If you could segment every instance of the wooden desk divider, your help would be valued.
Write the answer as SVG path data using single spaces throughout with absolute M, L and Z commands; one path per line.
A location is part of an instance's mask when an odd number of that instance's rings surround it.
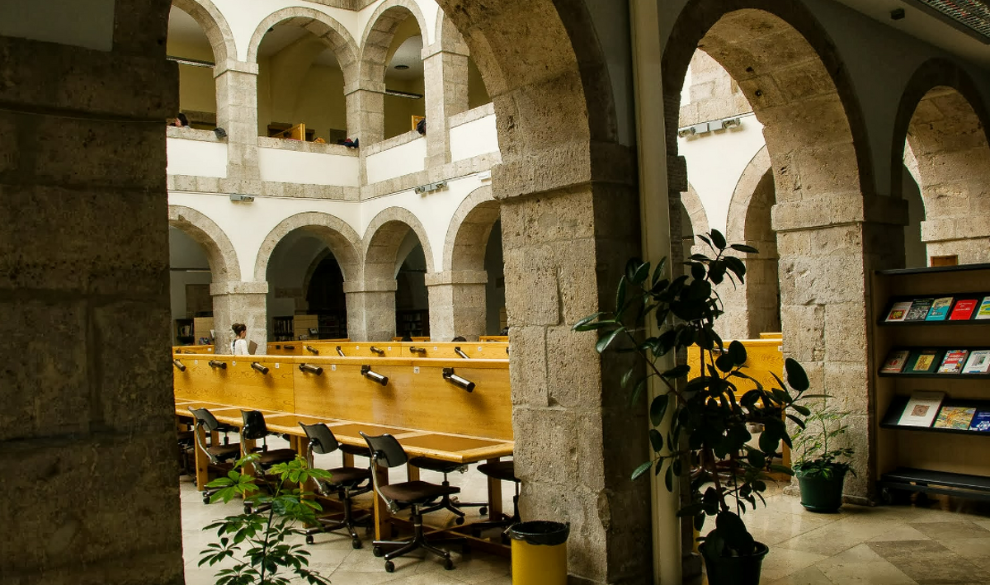
M 187 346 L 173 346 L 173 353 L 178 354 L 214 354 L 214 345 L 189 345 Z
M 348 342 L 314 341 L 306 344 L 318 351 L 320 356 L 338 356 L 337 347 L 341 349 L 345 357 L 371 357 L 464 359 L 454 351 L 458 347 L 471 359 L 487 359 L 508 360 L 507 343 L 489 343 L 477 341 L 465 342 L 437 342 L 425 341 L 403 342 Z M 311 356 L 316 355 L 302 347 L 294 342 L 297 346 L 295 355 Z M 372 351 L 373 347 L 385 353 L 379 354 Z M 413 351 L 409 348 L 415 348 L 423 352 Z

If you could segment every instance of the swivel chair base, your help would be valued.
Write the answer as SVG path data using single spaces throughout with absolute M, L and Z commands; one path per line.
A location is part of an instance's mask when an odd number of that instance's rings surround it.
M 339 520 L 330 520 L 322 518 L 317 519 L 320 525 L 309 529 L 305 531 L 305 540 L 307 544 L 314 544 L 314 535 L 322 533 L 339 533 L 344 530 L 351 538 L 353 550 L 362 548 L 362 542 L 356 531 L 356 527 L 361 526 L 370 529 L 373 514 L 365 513 L 358 520 L 354 519 L 352 503 L 348 495 L 341 494 L 340 499 L 343 504 L 343 518 Z
M 454 567 L 450 552 L 433 545 L 440 544 L 460 544 L 465 555 L 469 550 L 466 539 L 462 537 L 455 537 L 427 540 L 424 532 L 421 511 L 414 509 L 410 519 L 413 523 L 414 531 L 413 539 L 406 541 L 374 541 L 373 554 L 377 557 L 385 557 L 385 571 L 391 573 L 396 569 L 391 559 L 403 556 L 412 551 L 421 548 L 434 555 L 444 559 L 444 568 L 451 571 Z M 400 547 L 387 553 L 381 547 L 393 546 Z

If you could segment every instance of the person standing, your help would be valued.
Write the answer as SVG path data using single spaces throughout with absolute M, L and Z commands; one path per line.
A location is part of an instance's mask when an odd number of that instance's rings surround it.
M 248 346 L 246 339 L 246 325 L 239 323 L 232 324 L 232 329 L 235 335 L 235 339 L 231 343 L 232 355 L 249 355 Z

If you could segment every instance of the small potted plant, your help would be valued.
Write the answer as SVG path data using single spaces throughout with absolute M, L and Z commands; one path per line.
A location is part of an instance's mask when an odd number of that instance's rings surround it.
M 757 585 L 767 546 L 754 540 L 740 516 L 763 500 L 767 469 L 790 474 L 788 467 L 772 464 L 782 443 L 791 445 L 785 418 L 800 426 L 809 410 L 797 402 L 810 385 L 804 369 L 793 359 L 784 360 L 786 382 L 774 373 L 775 387 L 767 388 L 745 372 L 746 348 L 736 340 L 726 346 L 715 330 L 715 322 L 725 309 L 715 287 L 726 280 L 742 282 L 746 271 L 743 261 L 727 252 L 756 253 L 755 248 L 737 244 L 729 246 L 720 232 L 714 230 L 708 235 L 697 236 L 712 249 L 712 257 L 695 253 L 686 263 L 688 274 L 672 279 L 666 276 L 665 260 L 654 267 L 637 259 L 630 260 L 616 290 L 616 311 L 587 316 L 574 326 L 575 331 L 598 331 L 597 351 L 633 352 L 639 359 L 622 374 L 622 386 L 630 390 L 634 404 L 653 380 L 659 392 L 648 406 L 652 427 L 648 433 L 654 455 L 633 472 L 634 480 L 652 470 L 671 491 L 676 477 L 690 472 L 690 499 L 678 514 L 691 519 L 699 532 L 709 516 L 716 523 L 699 545 L 711 585 Z M 699 351 L 702 371 L 688 381 L 689 365 L 664 366 L 661 360 L 682 351 Z M 753 427 L 763 428 L 756 446 L 751 446 Z M 652 319 L 656 327 L 652 332 L 647 328 Z
M 241 496 L 254 512 L 230 516 L 208 526 L 203 530 L 217 530 L 218 542 L 210 543 L 201 553 L 200 566 L 222 564 L 216 575 L 216 585 L 285 585 L 290 582 L 285 574 L 293 574 L 303 582 L 313 585 L 329 585 L 330 581 L 308 568 L 309 553 L 301 544 L 287 544 L 285 540 L 292 536 L 304 536 L 306 532 L 298 527 L 303 524 L 316 524 L 316 512 L 322 511 L 320 505 L 298 486 L 303 485 L 311 478 L 329 480 L 330 472 L 309 468 L 305 460 L 298 456 L 291 462 L 273 465 L 267 472 L 267 477 L 273 479 L 268 491 L 260 489 L 253 474 L 244 470 L 257 466 L 259 455 L 251 454 L 239 459 L 227 476 L 215 480 L 207 486 L 221 488 L 210 498 L 213 502 L 221 500 L 226 503 Z M 229 559 L 233 564 L 223 563 Z
M 844 481 L 847 472 L 855 473 L 847 461 L 855 453 L 851 447 L 837 446 L 840 441 L 840 437 L 846 433 L 847 425 L 843 422 L 848 413 L 829 409 L 823 402 L 820 408 L 815 408 L 810 415 L 805 418 L 805 427 L 797 430 L 794 437 L 794 451 L 796 458 L 793 468 L 798 479 L 801 496 L 801 504 L 807 509 L 815 512 L 834 513 L 841 507 Z

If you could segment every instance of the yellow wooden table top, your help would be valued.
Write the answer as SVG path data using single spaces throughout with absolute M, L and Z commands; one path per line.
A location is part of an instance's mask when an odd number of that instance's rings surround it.
M 261 410 L 269 430 L 276 433 L 305 437 L 305 433 L 298 423 L 309 424 L 324 423 L 332 430 L 339 443 L 363 447 L 367 444 L 358 432 L 362 431 L 369 435 L 391 434 L 397 439 L 410 457 L 422 457 L 459 463 L 470 463 L 512 455 L 515 442 L 479 437 L 432 432 L 384 425 L 318 417 L 300 414 L 268 410 Z M 191 409 L 207 408 L 219 422 L 233 426 L 242 426 L 241 410 L 251 408 L 204 402 L 176 401 L 176 416 L 192 418 Z

